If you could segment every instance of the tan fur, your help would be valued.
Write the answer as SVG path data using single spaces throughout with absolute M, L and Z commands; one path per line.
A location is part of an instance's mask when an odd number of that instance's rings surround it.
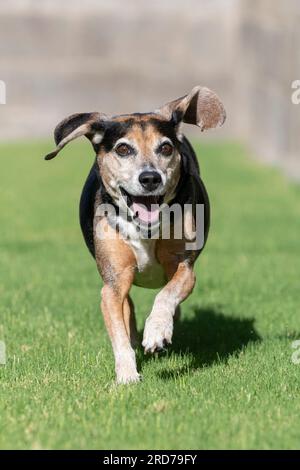
M 163 137 L 154 127 L 149 125 L 144 130 L 140 125 L 140 121 L 146 121 L 145 117 L 138 117 L 137 121 L 126 135 L 126 141 L 131 142 L 137 150 L 137 155 L 131 158 L 124 159 L 120 159 L 113 150 L 107 153 L 101 148 L 98 154 L 97 159 L 101 174 L 102 180 L 107 190 L 111 195 L 117 204 L 120 202 L 120 194 L 118 188 L 119 183 L 122 182 L 123 186 L 131 187 L 133 181 L 135 181 L 137 172 L 146 166 L 152 166 L 159 169 L 165 177 L 166 181 L 165 194 L 165 202 L 169 202 L 175 195 L 174 191 L 180 178 L 180 153 L 175 148 L 173 157 L 167 158 L 162 158 L 155 153 L 155 149 Z
M 173 329 L 173 318 L 180 315 L 179 305 L 189 294 L 192 290 L 195 280 L 192 267 L 196 254 L 190 252 L 188 263 L 185 248 L 185 240 L 156 240 L 144 242 L 146 246 L 154 243 L 156 261 L 143 272 L 139 272 L 139 260 L 134 246 L 115 233 L 105 217 L 101 218 L 95 217 L 94 223 L 98 230 L 106 232 L 107 240 L 101 240 L 95 235 L 96 260 L 98 268 L 104 281 L 104 286 L 102 290 L 102 311 L 109 335 L 111 339 L 116 361 L 116 368 L 117 380 L 120 384 L 138 380 L 138 376 L 132 349 L 137 343 L 137 333 L 133 305 L 129 298 L 129 292 L 132 284 L 148 276 L 149 268 L 155 268 L 155 263 L 159 263 L 165 273 L 165 278 L 169 280 L 156 299 L 151 313 L 146 323 L 143 342 L 146 352 L 152 352 L 170 342 Z M 120 181 L 132 182 L 135 171 L 145 165 L 151 165 L 163 171 L 166 176 L 167 185 L 166 198 L 167 202 L 174 197 L 174 191 L 180 178 L 180 155 L 176 150 L 171 158 L 162 158 L 156 155 L 154 149 L 163 137 L 150 125 L 143 127 L 137 121 L 126 134 L 126 141 L 131 142 L 137 150 L 138 154 L 132 159 L 121 159 L 112 151 L 108 153 L 100 151 L 97 157 L 103 183 L 115 201 L 119 202 L 118 186 Z M 96 206 L 101 202 L 98 196 Z
M 137 343 L 138 337 L 134 312 L 134 307 L 129 295 L 130 289 L 134 282 L 147 287 L 157 287 L 156 282 L 163 285 L 154 302 L 152 310 L 146 321 L 142 343 L 146 352 L 153 352 L 172 342 L 173 320 L 180 315 L 179 305 L 192 292 L 195 282 L 193 266 L 200 251 L 187 251 L 185 239 L 160 239 L 143 242 L 135 238 L 133 222 L 123 221 L 122 210 L 128 208 L 123 194 L 138 198 L 145 197 L 145 192 L 139 180 L 142 171 L 153 168 L 160 179 L 156 196 L 168 203 L 176 196 L 176 189 L 180 178 L 181 156 L 177 148 L 182 138 L 180 130 L 181 122 L 197 125 L 203 130 L 223 124 L 226 116 L 223 105 L 215 93 L 204 87 L 195 87 L 189 94 L 168 103 L 153 113 L 116 116 L 110 118 L 101 113 L 80 113 L 71 116 L 58 125 L 55 132 L 56 149 L 44 158 L 53 159 L 68 142 L 82 135 L 88 137 L 97 150 L 97 162 L 103 185 L 116 206 L 120 209 L 121 215 L 114 215 L 117 225 L 106 215 L 97 211 L 102 202 L 98 191 L 95 202 L 94 229 L 94 246 L 96 263 L 103 280 L 101 308 L 114 353 L 117 382 L 125 384 L 138 381 L 140 377 L 137 370 L 134 348 Z M 156 127 L 150 122 L 153 118 L 173 126 L 171 136 L 177 135 L 173 153 L 162 155 L 156 149 L 170 138 L 160 134 L 161 124 Z M 107 152 L 102 144 L 109 121 L 123 123 L 127 133 L 112 143 L 112 149 Z M 184 217 L 185 238 L 192 239 L 195 223 L 191 212 Z M 118 142 L 123 140 L 135 150 L 122 158 L 118 153 Z M 130 239 L 124 239 L 122 230 L 128 234 Z M 130 128 L 124 124 L 129 120 L 133 123 Z
M 102 299 L 101 308 L 106 326 L 111 340 L 116 362 L 116 369 L 117 379 L 119 383 L 125 383 L 139 380 L 139 375 L 137 371 L 135 357 L 132 345 L 137 336 L 135 324 L 134 313 L 130 308 L 129 293 L 133 280 L 136 262 L 132 251 L 126 243 L 119 237 L 114 240 L 111 239 L 113 230 L 109 225 L 105 217 L 101 218 L 95 217 L 95 224 L 98 224 L 97 230 L 103 230 L 107 235 L 107 239 L 101 240 L 95 236 L 96 259 L 98 268 L 103 279 L 104 283 L 101 294 Z
M 101 307 L 104 319 L 112 344 L 116 360 L 116 366 L 117 382 L 124 383 L 139 380 L 133 350 L 137 343 L 138 338 L 134 313 L 133 305 L 129 297 L 129 292 L 134 280 L 134 274 L 137 268 L 137 261 L 131 248 L 114 230 L 109 224 L 106 217 L 95 217 L 94 225 L 96 235 L 96 228 L 106 234 L 107 238 L 101 239 L 95 235 L 95 250 L 97 265 L 104 282 Z M 162 266 L 168 281 L 157 297 L 152 311 L 146 323 L 143 344 L 147 352 L 151 352 L 167 343 L 171 342 L 173 327 L 173 317 L 179 316 L 178 306 L 191 292 L 195 282 L 195 278 L 192 268 L 196 253 L 190 252 L 188 260 L 185 250 L 185 240 L 157 240 L 156 247 L 156 256 L 158 261 Z M 96 205 L 100 203 L 99 194 L 96 200 Z M 161 326 L 166 322 L 165 328 Z

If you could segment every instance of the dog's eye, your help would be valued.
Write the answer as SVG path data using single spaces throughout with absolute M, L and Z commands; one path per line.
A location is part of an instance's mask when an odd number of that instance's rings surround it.
M 173 152 L 173 147 L 172 145 L 168 143 L 164 143 L 160 148 L 160 153 L 164 156 L 171 156 Z
M 120 156 L 123 157 L 129 156 L 133 151 L 132 147 L 124 143 L 120 144 L 115 148 L 116 153 Z

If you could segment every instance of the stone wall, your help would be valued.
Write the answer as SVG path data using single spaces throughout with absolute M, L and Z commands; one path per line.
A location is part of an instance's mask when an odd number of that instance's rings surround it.
M 283 167 L 289 175 L 300 178 L 300 106 L 292 103 L 291 96 L 293 91 L 291 85 L 293 81 L 300 78 L 300 2 L 296 0 L 243 0 L 242 4 L 237 46 L 237 58 L 239 82 L 237 88 L 241 116 L 240 127 L 236 128 L 237 135 L 243 135 L 252 146 L 258 156 L 276 165 Z
M 229 116 L 226 125 L 222 130 L 208 134 L 214 137 L 242 138 L 251 145 L 259 157 L 283 166 L 291 173 L 300 172 L 299 136 L 300 107 L 291 104 L 291 82 L 300 77 L 300 56 L 296 46 L 300 45 L 299 18 L 299 2 L 294 0 L 133 0 L 71 0 L 63 2 L 56 0 L 11 0 L 1 5 L 0 28 L 0 80 L 5 80 L 7 87 L 7 105 L 0 105 L 0 139 L 50 135 L 58 120 L 73 112 L 97 110 L 112 114 L 135 111 L 148 111 L 168 100 L 184 94 L 197 84 L 203 84 L 215 89 L 224 101 Z

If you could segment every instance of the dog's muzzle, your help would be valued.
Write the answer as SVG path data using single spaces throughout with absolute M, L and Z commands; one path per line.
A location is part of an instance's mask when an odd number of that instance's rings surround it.
M 160 207 L 164 200 L 164 195 L 132 195 L 125 190 L 124 188 L 120 187 L 121 192 L 126 204 L 134 219 L 143 225 L 156 225 L 159 221 Z
M 143 171 L 139 176 L 139 181 L 142 187 L 146 190 L 150 192 L 156 190 L 162 182 L 162 179 L 160 174 L 156 171 L 150 171 L 146 170 L 148 171 Z

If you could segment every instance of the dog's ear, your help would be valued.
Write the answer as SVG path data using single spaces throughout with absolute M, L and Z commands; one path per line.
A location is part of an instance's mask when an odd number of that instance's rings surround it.
M 218 96 L 211 90 L 205 87 L 196 86 L 189 94 L 168 103 L 156 111 L 168 119 L 173 119 L 177 125 L 181 122 L 183 122 L 196 125 L 200 127 L 201 131 L 223 125 L 226 118 L 226 114 L 224 106 Z
M 55 142 L 57 146 L 55 150 L 45 156 L 45 160 L 49 160 L 53 158 L 71 141 L 83 135 L 87 137 L 94 145 L 99 144 L 102 139 L 104 132 L 104 122 L 108 119 L 106 115 L 96 112 L 91 113 L 84 113 L 74 114 L 68 117 L 59 123 L 55 129 L 54 134 Z

